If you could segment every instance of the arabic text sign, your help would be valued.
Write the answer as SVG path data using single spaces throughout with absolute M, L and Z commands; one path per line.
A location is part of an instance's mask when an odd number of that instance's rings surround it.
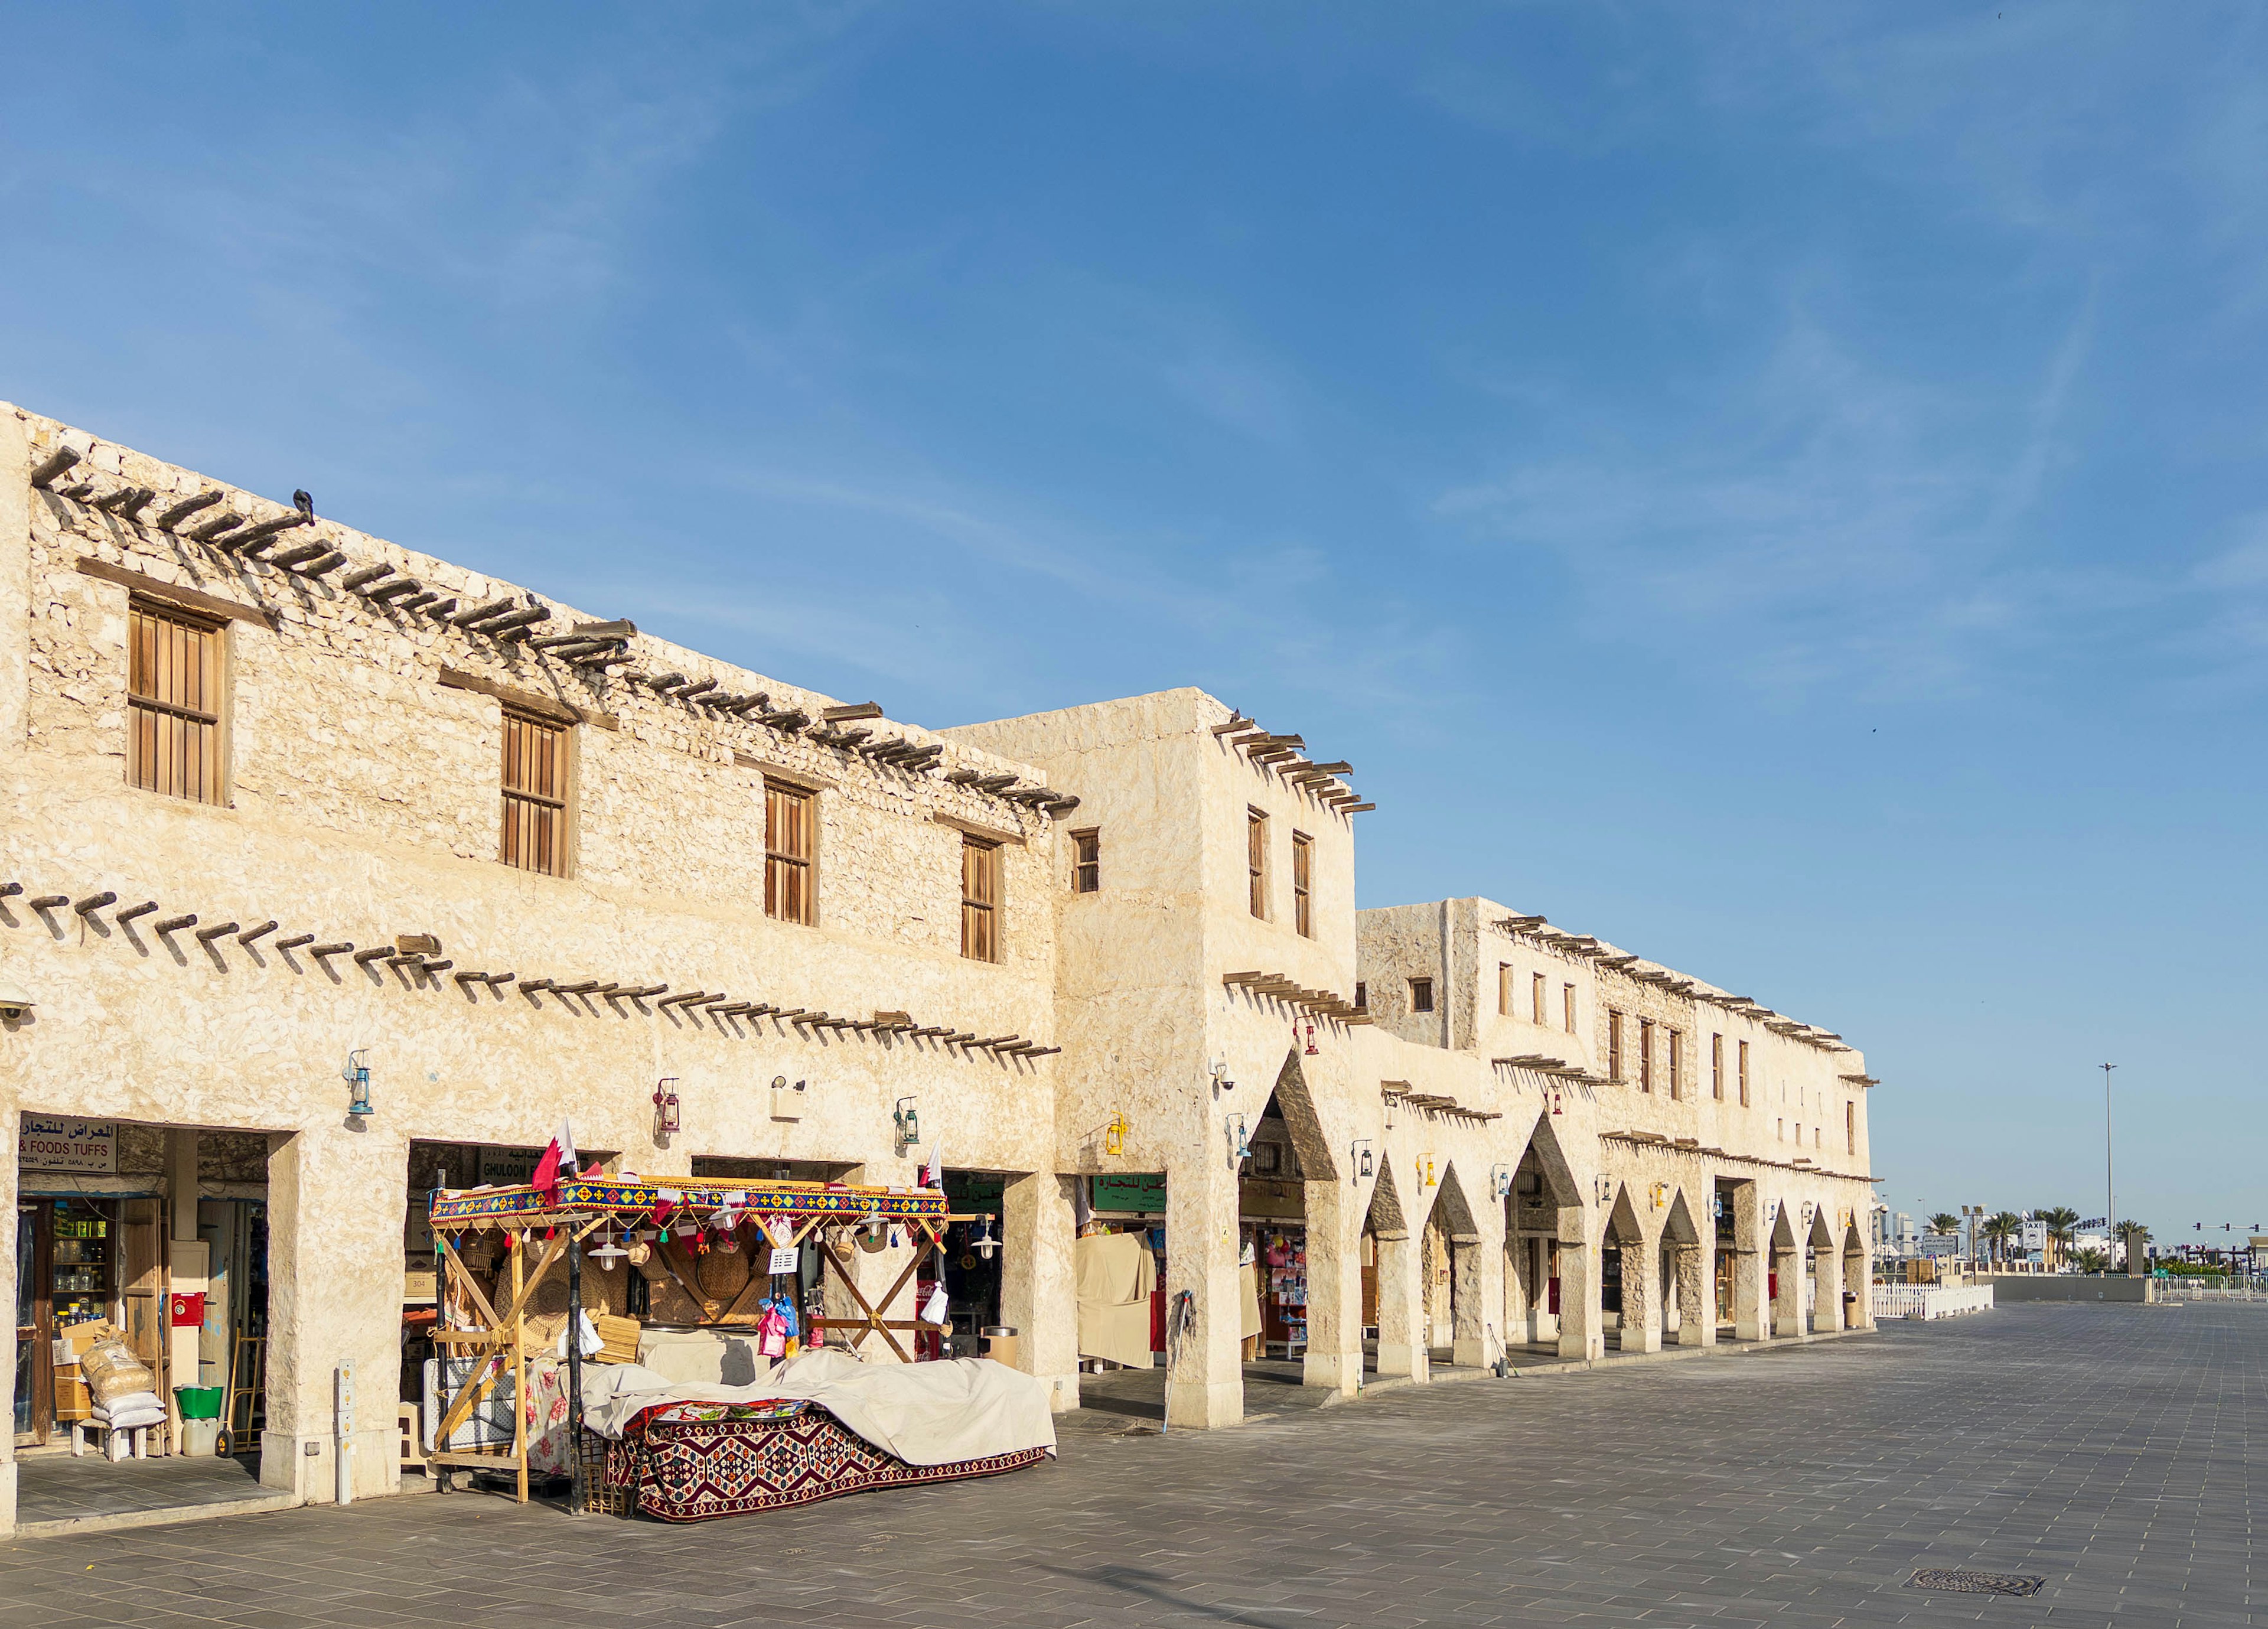
M 116 1123 L 95 1122 L 26 1113 L 20 1117 L 18 1160 L 21 1169 L 111 1174 L 116 1169 Z

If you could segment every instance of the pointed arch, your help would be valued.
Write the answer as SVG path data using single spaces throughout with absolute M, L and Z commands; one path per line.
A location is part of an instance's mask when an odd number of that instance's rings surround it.
M 1673 1193 L 1668 1211 L 1664 1227 L 1664 1240 L 1685 1246 L 1697 1246 L 1700 1240 L 1698 1230 L 1693 1220 L 1683 1190 L 1679 1189 Z
M 1452 1238 L 1462 1241 L 1477 1238 L 1479 1230 L 1472 1208 L 1465 1193 L 1454 1164 L 1452 1161 L 1443 1168 L 1429 1218 L 1439 1220 L 1442 1227 Z
M 1574 1205 L 1583 1203 L 1584 1195 L 1550 1122 L 1550 1112 L 1540 1109 L 1520 1160 L 1515 1162 L 1515 1169 L 1531 1161 L 1540 1172 L 1555 1204 L 1561 1206 Z
M 1642 1242 L 1645 1232 L 1638 1220 L 1626 1185 L 1618 1184 L 1615 1199 L 1609 1214 L 1606 1233 L 1608 1238 L 1621 1245 L 1633 1245 Z
M 1364 1230 L 1382 1237 L 1408 1235 L 1410 1229 L 1393 1176 L 1392 1160 L 1381 1161 L 1377 1179 L 1365 1219 Z
M 1790 1220 L 1790 1205 L 1785 1199 L 1778 1201 L 1771 1235 L 1771 1249 L 1776 1251 L 1793 1249 L 1797 1243 L 1793 1225 Z
M 1834 1230 L 1827 1219 L 1825 1206 L 1817 1205 L 1814 1208 L 1807 1242 L 1815 1249 L 1832 1249 L 1837 1242 Z
M 1306 1181 L 1336 1182 L 1339 1173 L 1300 1063 L 1300 1054 L 1295 1047 L 1289 1050 L 1271 1091 L 1271 1097 L 1278 1105 Z

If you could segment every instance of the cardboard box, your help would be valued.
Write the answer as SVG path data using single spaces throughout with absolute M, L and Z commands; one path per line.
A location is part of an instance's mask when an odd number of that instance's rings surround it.
M 55 1416 L 60 1421 L 68 1422 L 85 1419 L 91 1417 L 92 1400 L 85 1383 L 74 1369 L 69 1371 L 58 1370 L 55 1377 Z

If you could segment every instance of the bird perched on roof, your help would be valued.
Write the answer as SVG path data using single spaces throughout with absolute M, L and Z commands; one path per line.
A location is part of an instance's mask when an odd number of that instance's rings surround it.
M 315 517 L 311 496 L 305 489 L 294 490 L 293 501 L 300 514 L 309 521 L 313 521 Z

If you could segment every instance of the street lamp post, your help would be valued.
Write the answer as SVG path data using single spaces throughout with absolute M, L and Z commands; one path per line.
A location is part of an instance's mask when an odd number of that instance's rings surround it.
M 2107 1061 L 2100 1065 L 2105 1076 L 2106 1176 L 2106 1264 L 2110 1248 L 2117 1239 L 2117 1220 L 2115 1202 L 2111 1102 L 2111 1072 L 2117 1065 Z

